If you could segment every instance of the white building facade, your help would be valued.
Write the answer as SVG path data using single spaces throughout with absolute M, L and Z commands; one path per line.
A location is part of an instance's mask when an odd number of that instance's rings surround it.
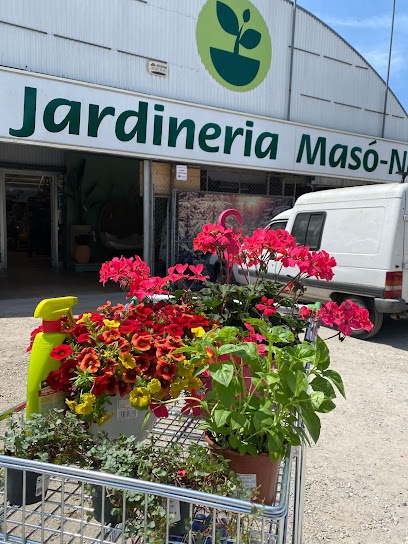
M 68 265 L 88 269 L 115 254 L 137 252 L 159 270 L 176 258 L 179 241 L 192 242 L 178 224 L 180 191 L 201 194 L 238 194 L 251 198 L 257 195 L 274 200 L 276 212 L 315 186 L 337 186 L 398 181 L 407 168 L 408 124 L 406 111 L 373 68 L 337 34 L 310 13 L 285 0 L 51 0 L 0 0 L 0 267 L 5 268 L 43 259 L 47 266 Z M 95 232 L 89 263 L 75 263 L 78 234 L 91 232 Z M 40 242 L 48 231 L 49 243 Z

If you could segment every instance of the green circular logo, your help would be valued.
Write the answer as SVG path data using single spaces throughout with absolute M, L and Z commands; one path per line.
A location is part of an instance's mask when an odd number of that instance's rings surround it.
M 201 12 L 198 19 L 196 33 L 198 51 L 204 65 L 213 78 L 226 88 L 243 92 L 256 88 L 264 79 L 269 71 L 272 53 L 271 39 L 268 28 L 262 16 L 255 6 L 248 0 L 208 0 Z

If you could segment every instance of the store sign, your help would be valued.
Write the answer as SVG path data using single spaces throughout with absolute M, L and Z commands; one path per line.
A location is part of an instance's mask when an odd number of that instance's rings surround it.
M 182 163 L 218 164 L 253 169 L 295 172 L 308 174 L 382 181 L 397 181 L 401 178 L 395 173 L 407 169 L 408 144 L 382 140 L 248 115 L 240 113 L 145 96 L 123 91 L 119 91 L 4 69 L 0 71 L 0 140 L 114 153 L 129 156 L 164 159 Z
M 242 92 L 252 90 L 262 83 L 270 68 L 272 52 L 271 39 L 267 25 L 258 9 L 248 0 L 208 0 L 202 9 L 198 18 L 196 34 L 198 51 L 202 61 L 207 70 L 216 81 L 228 89 Z

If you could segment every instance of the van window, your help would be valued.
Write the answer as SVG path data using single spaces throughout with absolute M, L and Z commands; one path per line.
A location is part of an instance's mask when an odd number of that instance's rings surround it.
M 284 219 L 286 220 L 281 220 L 273 222 L 269 225 L 270 230 L 276 231 L 277 230 L 281 229 L 285 230 L 288 220 Z
M 320 246 L 324 223 L 326 217 L 326 213 L 298 213 L 295 219 L 291 234 L 294 236 L 296 243 L 310 247 L 311 250 L 318 250 Z

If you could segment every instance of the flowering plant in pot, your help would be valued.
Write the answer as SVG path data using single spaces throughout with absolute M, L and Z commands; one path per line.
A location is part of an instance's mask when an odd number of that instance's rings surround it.
M 58 371 L 51 371 L 46 380 L 47 384 L 56 391 L 65 391 L 68 395 L 66 403 L 71 410 L 90 423 L 95 422 L 102 426 L 114 413 L 109 411 L 110 396 L 118 394 L 129 399 L 130 405 L 139 410 L 152 410 L 157 416 L 167 416 L 166 405 L 159 405 L 160 401 L 169 397 L 179 395 L 182 389 L 189 391 L 200 388 L 202 382 L 194 376 L 196 368 L 180 353 L 175 353 L 176 349 L 183 346 L 183 338 L 194 337 L 192 330 L 200 326 L 208 329 L 209 320 L 185 305 L 146 301 L 137 305 L 130 304 L 127 309 L 122 305 L 112 306 L 109 302 L 95 313 L 86 313 L 80 316 L 73 325 L 66 322 L 63 326 L 69 331 L 67 341 L 53 350 L 50 356 L 62 362 Z
M 126 306 L 119 304 L 114 306 L 109 302 L 96 311 L 82 314 L 73 323 L 63 319 L 62 326 L 68 333 L 65 343 L 56 347 L 50 356 L 61 362 L 60 368 L 48 375 L 46 382 L 53 390 L 67 392 L 67 406 L 89 423 L 105 424 L 114 414 L 108 407 L 114 395 L 128 398 L 131 406 L 138 410 L 152 412 L 158 417 L 167 416 L 168 412 L 164 400 L 178 397 L 182 390 L 189 392 L 200 389 L 202 382 L 195 374 L 196 369 L 184 355 L 175 351 L 194 336 L 196 330 L 210 330 L 212 323 L 186 296 L 182 302 L 173 299 L 157 301 L 152 298 L 157 294 L 168 293 L 166 288 L 170 281 L 188 277 L 191 282 L 202 281 L 206 278 L 201 276 L 202 267 L 190 266 L 191 274 L 186 273 L 187 265 L 181 267 L 179 275 L 175 267 L 169 270 L 169 276 L 165 278 L 151 277 L 149 267 L 138 257 L 127 259 L 123 257 L 104 264 L 101 270 L 101 282 L 111 278 L 129 291 L 128 297 L 132 297 L 132 302 Z M 32 333 L 32 341 L 41 328 Z
M 282 230 L 259 229 L 250 236 L 244 237 L 241 231 L 211 224 L 203 226 L 203 230 L 195 240 L 195 249 L 215 254 L 227 269 L 226 283 L 219 285 L 206 284 L 199 294 L 199 303 L 210 318 L 216 310 L 221 325 L 193 339 L 190 346 L 179 349 L 195 364 L 202 361 L 196 375 L 207 376 L 206 392 L 186 399 L 194 413 L 204 418 L 201 427 L 205 429 L 212 448 L 223 453 L 231 462 L 231 467 L 240 472 L 254 475 L 258 486 L 258 477 L 268 472 L 269 488 L 261 486 L 260 499 L 270 504 L 273 499 L 278 465 L 269 466 L 270 461 L 277 461 L 283 457 L 288 446 L 297 446 L 309 436 L 316 442 L 320 433 L 319 413 L 326 413 L 334 409 L 335 388 L 344 396 L 344 388 L 340 375 L 331 369 L 328 346 L 316 333 L 319 322 L 327 326 L 337 326 L 340 340 L 358 328 L 372 329 L 367 311 L 348 301 L 338 306 L 334 301 L 316 308 L 299 307 L 298 302 L 305 289 L 303 280 L 312 276 L 319 280 L 331 280 L 336 262 L 325 251 L 311 252 L 308 247 L 298 245 L 290 234 Z M 286 267 L 293 267 L 294 273 L 285 286 L 264 279 L 270 260 L 281 262 Z M 233 265 L 240 266 L 249 283 L 244 287 L 229 285 Z M 255 267 L 259 273 L 252 284 L 246 267 Z M 259 462 L 254 463 L 253 457 L 259 457 Z
M 197 490 L 218 495 L 244 497 L 246 493 L 240 478 L 228 466 L 228 461 L 219 456 L 208 456 L 205 446 L 193 443 L 186 444 L 168 443 L 165 447 L 157 445 L 157 438 L 152 436 L 144 442 L 140 442 L 134 437 L 121 436 L 115 441 L 102 440 L 89 450 L 87 457 L 93 467 L 101 471 L 158 483 Z M 126 491 L 125 527 L 126 535 L 143 537 L 150 542 L 163 542 L 166 534 L 166 498 L 157 495 Z M 194 505 L 190 508 L 190 503 L 170 499 L 169 534 L 175 536 L 182 536 L 191 528 L 196 531 L 199 524 L 200 534 L 206 528 L 212 531 L 212 525 L 204 519 L 202 506 Z M 114 525 L 122 522 L 123 512 L 123 496 L 120 490 L 112 488 L 106 488 L 104 522 Z M 102 520 L 100 488 L 94 487 L 92 491 L 95 519 Z M 233 530 L 235 519 L 224 519 L 222 524 L 217 524 L 217 530 Z M 201 523 L 194 521 L 198 517 Z

